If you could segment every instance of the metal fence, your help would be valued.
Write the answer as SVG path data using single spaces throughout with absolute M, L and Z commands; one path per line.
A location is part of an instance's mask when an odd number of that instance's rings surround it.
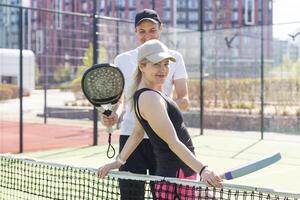
M 98 133 L 97 112 L 84 101 L 80 87 L 80 78 L 83 70 L 95 63 L 111 62 L 118 53 L 137 47 L 133 23 L 127 20 L 98 16 L 95 9 L 93 14 L 62 12 L 44 9 L 31 8 L 0 4 L 0 13 L 8 13 L 12 14 L 9 22 L 1 21 L 0 40 L 0 46 L 2 52 L 13 51 L 9 54 L 0 53 L 0 65 L 7 65 L 0 68 L 1 82 L 1 107 L 0 114 L 1 146 L 5 146 L 10 134 L 14 135 L 16 141 L 10 151 L 37 150 L 29 148 L 28 137 L 40 137 L 37 135 L 29 136 L 33 126 L 44 126 L 44 134 L 52 129 L 49 125 L 61 126 L 61 132 L 71 132 L 65 136 L 55 135 L 56 139 L 74 138 L 74 127 L 80 128 L 76 133 L 85 132 L 87 140 L 81 141 L 85 144 L 98 144 Z M 162 35 L 161 39 L 169 48 L 177 50 L 182 53 L 189 76 L 188 84 L 191 107 L 189 112 L 183 113 L 187 126 L 200 128 L 200 134 L 205 133 L 205 129 L 214 129 L 259 132 L 262 140 L 264 133 L 273 132 L 298 134 L 300 130 L 300 66 L 298 58 L 293 58 L 291 51 L 299 40 L 283 41 L 273 37 L 273 29 L 284 29 L 286 24 L 272 25 L 251 26 L 222 29 L 204 27 L 200 30 L 195 30 L 166 27 Z M 6 83 L 11 83 L 19 86 L 19 91 L 15 99 L 10 100 L 5 98 L 10 93 L 6 91 Z M 13 60 L 18 67 L 14 73 L 12 65 L 8 67 L 9 59 Z M 34 81 L 34 90 L 26 83 Z M 34 63 L 30 63 L 30 55 L 34 57 Z M 13 126 L 18 132 L 9 131 Z M 300 23 L 294 23 L 295 27 L 300 27 Z M 44 143 L 37 139 L 36 143 Z M 34 68 L 29 71 L 30 66 Z

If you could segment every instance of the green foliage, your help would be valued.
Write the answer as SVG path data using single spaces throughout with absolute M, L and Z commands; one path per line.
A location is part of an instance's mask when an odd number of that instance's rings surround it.
M 78 99 L 82 99 L 83 97 L 83 95 L 81 85 L 81 77 L 78 77 L 72 81 L 71 85 L 71 89 L 74 94 L 75 94 L 75 98 Z
M 83 65 L 78 67 L 77 70 L 76 74 L 76 78 L 72 81 L 71 85 L 71 89 L 77 99 L 81 99 L 83 98 L 83 94 L 81 90 L 81 78 L 85 70 L 89 67 L 93 65 L 93 47 L 91 43 L 89 43 L 89 46 L 84 55 L 84 57 L 82 61 L 83 63 Z M 103 48 L 100 48 L 98 57 L 101 63 L 107 62 L 107 53 L 106 49 L 102 47 Z
M 300 108 L 298 108 L 296 112 L 296 116 L 299 116 L 300 118 Z
M 93 65 L 93 47 L 92 43 L 89 43 L 89 45 L 84 55 L 82 62 L 83 62 L 83 66 L 79 66 L 77 70 L 76 77 L 82 76 L 85 70 L 89 67 Z M 108 62 L 107 50 L 103 47 L 101 47 L 98 52 L 99 52 L 98 59 L 99 62 L 102 63 Z
M 60 66 L 55 70 L 53 74 L 53 78 L 56 83 L 61 83 L 66 81 L 70 81 L 71 79 L 71 68 L 69 64 L 65 64 L 64 66 Z
M 245 109 L 252 113 L 252 110 L 258 108 L 260 105 L 260 90 L 261 82 L 259 78 L 255 79 L 248 78 L 250 79 L 230 79 L 218 80 L 212 79 L 204 81 L 204 106 L 208 108 L 239 109 Z M 272 105 L 275 110 L 275 114 L 284 115 L 289 115 L 294 113 L 289 109 L 286 108 L 293 106 L 300 106 L 300 78 L 266 78 L 264 81 L 264 93 L 265 103 Z M 189 97 L 191 102 L 191 107 L 196 108 L 200 108 L 200 80 L 188 80 Z
M 76 78 L 81 77 L 86 69 L 89 67 L 86 66 L 79 66 L 77 69 Z
M 293 61 L 286 56 L 283 59 L 283 64 L 276 67 L 268 67 L 266 71 L 267 71 L 267 73 L 273 77 L 277 77 L 294 78 L 299 78 L 300 76 L 300 60 Z
M 78 77 L 72 81 L 71 86 L 72 92 L 76 92 L 81 91 L 81 77 Z
M 40 77 L 40 71 L 39 66 L 37 63 L 35 66 L 35 82 L 36 84 L 39 83 Z
M 93 48 L 92 43 L 89 43 L 88 49 L 87 50 L 84 55 L 83 61 L 83 65 L 86 67 L 92 66 L 93 62 Z

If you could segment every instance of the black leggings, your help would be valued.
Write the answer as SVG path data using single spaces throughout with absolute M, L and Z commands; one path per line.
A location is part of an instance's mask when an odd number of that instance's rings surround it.
M 134 173 L 143 174 L 147 174 L 148 169 L 150 175 L 154 175 L 155 171 L 156 161 L 155 163 L 155 158 L 152 147 L 150 143 L 149 139 L 143 139 L 142 141 L 135 150 L 129 157 L 124 165 L 120 167 L 119 171 L 128 171 Z M 140 181 L 126 180 L 120 179 L 119 181 L 121 200 L 144 200 L 145 186 L 144 181 Z M 129 136 L 124 135 L 120 135 L 119 144 L 119 150 L 122 150 Z

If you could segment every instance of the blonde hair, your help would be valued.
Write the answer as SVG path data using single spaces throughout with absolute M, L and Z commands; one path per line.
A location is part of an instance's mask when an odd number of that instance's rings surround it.
M 142 73 L 140 69 L 140 66 L 144 65 L 148 62 L 151 62 L 144 58 L 139 62 L 133 74 L 133 83 L 130 88 L 129 91 L 128 99 L 127 100 L 130 106 L 131 110 L 133 109 L 134 103 L 134 95 L 138 88 L 142 78 Z

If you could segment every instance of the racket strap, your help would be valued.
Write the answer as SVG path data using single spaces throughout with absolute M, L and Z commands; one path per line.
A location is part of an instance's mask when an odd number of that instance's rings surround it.
M 115 155 L 115 149 L 111 144 L 111 134 L 112 136 L 111 132 L 109 132 L 108 141 L 107 158 L 108 157 L 109 158 L 113 158 Z M 110 149 L 112 149 L 112 154 L 110 154 Z

